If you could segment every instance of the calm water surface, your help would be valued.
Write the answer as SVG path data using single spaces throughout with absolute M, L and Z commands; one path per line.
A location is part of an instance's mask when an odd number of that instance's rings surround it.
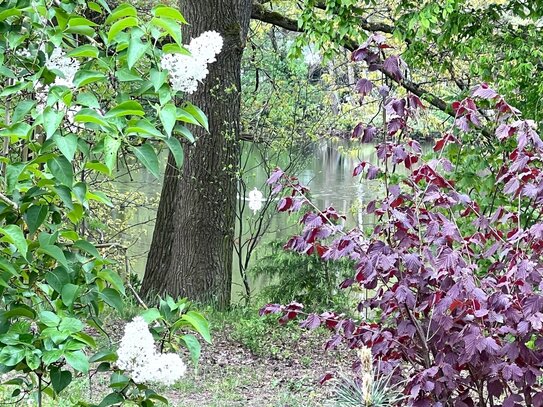
M 374 223 L 374 218 L 363 214 L 362 208 L 379 193 L 379 181 L 368 181 L 359 177 L 352 177 L 353 168 L 361 161 L 367 161 L 376 164 L 375 148 L 371 145 L 351 144 L 347 142 L 314 144 L 306 154 L 307 158 L 298 174 L 300 181 L 310 187 L 312 199 L 316 206 L 323 209 L 332 206 L 339 212 L 346 215 L 347 228 L 370 226 Z M 150 246 L 154 226 L 155 210 L 151 208 L 140 208 L 127 222 L 136 227 L 138 239 L 129 249 L 128 253 L 132 270 L 142 277 L 145 269 L 146 256 Z M 266 234 L 260 243 L 252 261 L 256 261 L 266 253 L 266 243 L 276 240 L 286 241 L 300 230 L 298 222 L 299 214 L 290 215 L 278 212 L 273 218 Z M 120 177 L 116 186 L 121 192 L 135 189 L 151 196 L 160 194 L 162 184 L 145 171 L 132 172 L 132 180 L 127 176 Z M 247 193 L 255 188 L 265 193 L 267 177 L 264 171 L 256 166 L 243 177 L 247 187 Z M 241 281 L 237 262 L 234 258 L 234 275 L 233 295 L 236 300 L 241 292 Z M 247 209 L 244 214 L 244 230 L 248 229 L 251 219 L 257 216 Z M 252 287 L 256 289 L 265 282 L 261 280 L 252 282 Z M 249 161 L 256 161 L 256 157 L 249 157 Z M 162 157 L 165 166 L 166 155 Z

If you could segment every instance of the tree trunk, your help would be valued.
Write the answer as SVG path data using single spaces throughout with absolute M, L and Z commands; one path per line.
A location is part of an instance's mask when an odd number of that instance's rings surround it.
M 205 31 L 215 30 L 224 37 L 224 46 L 215 63 L 209 65 L 209 75 L 189 100 L 205 112 L 209 121 L 209 133 L 199 128 L 192 129 L 197 141 L 194 146 L 185 146 L 185 161 L 182 169 L 178 170 L 171 155 L 168 160 L 154 233 L 142 287 L 142 295 L 165 294 L 187 297 L 194 300 L 212 303 L 222 309 L 229 305 L 231 294 L 233 241 L 234 237 L 240 124 L 241 59 L 249 25 L 251 10 L 251 0 L 182 0 L 180 4 L 181 10 L 189 24 L 183 27 L 184 42 L 188 43 L 192 37 L 196 37 Z

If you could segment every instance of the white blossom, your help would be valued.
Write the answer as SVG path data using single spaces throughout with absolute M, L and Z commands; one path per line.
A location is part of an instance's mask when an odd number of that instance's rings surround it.
M 223 46 L 223 40 L 219 33 L 212 31 L 207 31 L 196 38 L 192 39 L 187 48 L 192 55 L 172 54 L 164 54 L 161 59 L 161 68 L 169 71 L 170 84 L 175 91 L 181 91 L 190 94 L 196 91 L 199 83 L 203 81 L 209 72 L 207 65 L 216 61 L 216 56 L 221 50 Z
M 26 49 L 17 49 L 15 52 L 16 55 L 21 58 L 31 58 L 32 55 L 31 54 L 29 50 L 25 48 Z
M 66 56 L 64 50 L 56 46 L 50 56 L 48 56 L 45 62 L 45 66 L 50 70 L 56 70 L 60 72 L 62 76 L 57 76 L 53 85 L 66 86 L 69 88 L 74 88 L 75 86 L 73 81 L 76 74 L 80 68 L 80 63 L 75 59 Z
M 165 385 L 171 385 L 178 381 L 186 372 L 186 366 L 179 356 L 174 353 L 166 353 L 162 354 L 156 354 L 154 358 L 150 360 L 150 362 L 147 367 L 148 372 L 148 382 L 159 383 Z
M 35 86 L 35 97 L 37 102 L 36 109 L 38 113 L 42 113 L 46 106 L 49 90 L 49 86 L 45 86 L 38 82 Z
M 153 359 L 156 352 L 154 340 L 148 328 L 147 324 L 142 317 L 135 317 L 132 322 L 128 323 L 125 327 L 125 331 L 119 348 L 117 352 L 118 356 L 117 364 L 119 368 L 128 372 L 136 383 L 140 383 L 144 382 L 147 374 L 146 370 L 149 361 Z
M 70 131 L 75 133 L 80 129 L 79 125 L 75 122 L 75 117 L 83 107 L 76 105 L 69 106 L 68 108 L 62 100 L 58 100 L 55 105 L 56 111 L 64 111 L 67 122 L 66 128 Z M 35 87 L 36 110 L 38 113 L 42 113 L 47 105 L 47 102 L 50 89 L 50 86 L 42 84 L 38 82 Z
M 118 357 L 117 364 L 119 368 L 123 370 L 137 383 L 154 383 L 166 385 L 171 385 L 180 379 L 186 372 L 186 366 L 179 356 L 174 353 L 168 353 L 162 354 L 157 352 L 154 340 L 148 328 L 147 324 L 142 317 L 135 317 L 132 321 L 126 325 L 124 335 L 117 353 Z
M 223 39 L 220 34 L 214 31 L 206 31 L 196 38 L 193 38 L 187 48 L 190 51 L 193 58 L 203 61 L 205 61 L 207 65 L 216 61 L 216 55 L 221 52 L 223 45 Z

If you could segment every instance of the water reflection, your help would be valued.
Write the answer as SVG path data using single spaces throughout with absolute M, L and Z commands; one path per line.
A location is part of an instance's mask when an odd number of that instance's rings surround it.
M 307 152 L 307 159 L 304 164 L 304 168 L 298 175 L 301 182 L 310 187 L 312 200 L 318 208 L 332 207 L 347 216 L 346 227 L 351 228 L 357 226 L 363 228 L 374 224 L 375 219 L 364 214 L 363 209 L 371 199 L 375 199 L 379 189 L 379 180 L 368 181 L 362 178 L 352 176 L 352 171 L 361 160 L 376 164 L 376 154 L 374 145 L 353 143 L 345 141 L 337 142 L 328 141 L 313 145 Z M 133 271 L 142 277 L 145 269 L 146 256 L 151 243 L 156 213 L 154 208 L 140 208 L 127 222 L 132 225 L 138 225 L 138 240 L 129 248 L 128 253 Z M 299 230 L 298 222 L 299 214 L 290 215 L 278 212 L 272 219 L 266 234 L 260 243 L 260 248 L 265 247 L 266 243 L 277 239 L 285 241 Z M 160 194 L 161 184 L 145 171 L 141 170 L 131 174 L 133 181 L 129 182 L 128 175 L 121 177 L 116 186 L 121 191 L 126 191 L 134 188 L 148 195 Z M 247 191 L 267 191 L 266 184 L 267 176 L 264 170 L 256 165 L 252 171 L 244 175 Z M 234 275 L 233 295 L 236 300 L 242 290 L 237 261 L 234 261 Z M 244 230 L 248 229 L 250 220 L 259 215 L 251 210 L 246 210 L 244 216 Z M 265 250 L 257 251 L 254 260 L 265 254 Z M 253 288 L 258 288 L 262 281 L 252 282 Z M 247 157 L 256 164 L 259 157 Z M 167 157 L 164 153 L 161 157 L 164 166 Z

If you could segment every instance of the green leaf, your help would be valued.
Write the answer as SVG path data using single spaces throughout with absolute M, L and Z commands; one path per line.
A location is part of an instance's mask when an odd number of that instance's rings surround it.
M 91 1 L 87 4 L 89 8 L 90 9 L 94 11 L 99 14 L 102 14 L 103 11 L 101 6 L 98 4 L 94 2 Z
M 191 55 L 190 51 L 189 51 L 184 47 L 180 47 L 180 46 L 176 44 L 171 43 L 169 44 L 165 44 L 162 48 L 162 49 L 164 53 L 177 53 L 185 55 Z
M 177 9 L 163 5 L 157 5 L 152 11 L 154 16 L 157 17 L 165 17 L 171 19 L 176 20 L 184 24 L 188 24 L 187 23 L 183 16 Z
M 57 194 L 61 199 L 66 207 L 70 210 L 74 210 L 73 202 L 71 196 L 71 189 L 63 185 L 58 185 L 54 187 L 54 189 Z
M 181 28 L 179 24 L 176 20 L 169 18 L 161 18 L 155 17 L 149 22 L 157 27 L 162 28 L 166 33 L 170 35 L 179 46 L 182 47 L 182 39 Z
M 88 359 L 85 354 L 81 351 L 76 351 L 72 352 L 67 352 L 64 356 L 68 364 L 74 369 L 83 373 L 87 373 L 89 369 L 89 363 Z
M 58 132 L 52 137 L 61 153 L 65 156 L 67 160 L 72 161 L 77 150 L 78 141 L 78 137 L 74 134 L 69 134 L 66 136 L 61 136 Z
M 108 269 L 105 269 L 97 273 L 98 278 L 99 278 L 110 283 L 114 289 L 121 293 L 123 295 L 125 295 L 125 290 L 122 278 L 117 273 L 113 271 Z
M 33 205 L 28 208 L 24 214 L 24 218 L 28 228 L 30 234 L 34 234 L 44 222 L 47 216 L 48 212 L 48 207 L 44 205 Z
M 89 20 L 82 17 L 73 17 L 68 21 L 68 25 L 66 31 L 66 32 L 70 33 L 81 34 L 86 36 L 93 37 L 95 34 L 94 30 L 91 27 L 97 26 L 97 24 Z
M 21 307 L 16 307 L 4 312 L 0 314 L 2 318 L 8 319 L 14 317 L 24 317 L 32 319 L 34 319 L 36 315 L 34 311 L 30 307 L 26 308 L 26 306 L 19 306 Z
M 154 69 L 153 68 L 150 72 L 150 80 L 153 85 L 155 92 L 159 92 L 158 91 L 162 86 L 165 82 L 168 76 L 168 71 L 164 70 L 162 71 L 158 71 Z
M 190 334 L 186 334 L 188 335 L 183 335 L 181 338 L 189 351 L 191 358 L 192 361 L 195 366 L 198 366 L 198 362 L 200 357 L 201 351 L 201 345 L 197 338 L 194 335 Z
M 1 257 L 0 258 L 0 270 L 3 270 L 9 273 L 13 276 L 18 276 L 19 274 L 16 270 L 11 263 L 10 263 L 5 259 Z
M 53 176 L 59 183 L 71 188 L 73 184 L 73 180 L 74 176 L 73 170 L 71 162 L 67 160 L 64 156 L 57 156 L 47 161 L 47 165 L 50 171 Z
M 120 394 L 116 392 L 112 392 L 105 397 L 98 406 L 99 407 L 107 407 L 115 405 L 119 405 L 123 403 L 125 401 L 124 397 Z
M 19 177 L 26 167 L 26 163 L 16 163 L 6 166 L 6 173 L 7 193 L 11 193 L 15 187 L 19 178 Z
M 28 249 L 28 245 L 23 233 L 21 229 L 17 226 L 12 224 L 13 225 L 8 225 L 3 228 L 0 228 L 0 234 L 3 234 L 4 236 L 3 240 L 7 241 L 15 246 L 17 250 L 22 256 L 26 258 L 27 253 Z
M 50 375 L 51 383 L 55 393 L 59 394 L 63 390 L 71 383 L 72 379 L 72 372 L 65 370 L 64 371 L 57 367 L 51 367 Z
M 70 282 L 70 278 L 66 270 L 62 267 L 58 267 L 51 271 L 46 273 L 45 278 L 46 282 L 57 292 L 60 294 L 64 285 L 68 284 Z
M 73 337 L 78 339 L 81 342 L 91 347 L 91 348 L 95 348 L 96 346 L 96 342 L 93 337 L 83 332 L 78 332 L 74 333 Z
M 66 332 L 62 332 L 60 331 L 55 327 L 51 327 L 44 329 L 42 332 L 42 338 L 46 338 L 51 340 L 54 344 L 58 345 L 66 341 L 66 340 L 71 335 Z
M 191 325 L 203 338 L 207 342 L 211 344 L 211 339 L 208 322 L 200 313 L 193 311 L 189 311 L 187 314 L 183 315 L 181 319 Z
M 116 7 L 108 17 L 105 21 L 105 24 L 110 24 L 122 18 L 127 17 L 137 17 L 137 10 L 131 4 L 123 3 Z
M 72 222 L 72 223 L 77 224 L 82 220 L 85 212 L 83 207 L 80 203 L 75 203 L 74 205 L 74 209 L 67 214 L 68 219 Z
M 0 353 L 0 364 L 8 366 L 15 366 L 23 360 L 25 356 L 25 349 L 21 347 L 9 346 L 5 346 Z
M 2 76 L 13 79 L 17 79 L 17 75 L 10 69 L 5 66 L 0 65 L 0 76 Z
M 34 370 L 38 369 L 39 365 L 40 366 L 41 362 L 40 358 L 37 353 L 41 352 L 40 351 L 36 349 L 33 353 L 29 348 L 25 353 L 25 360 L 27 365 L 29 369 Z
M 115 77 L 121 82 L 135 82 L 142 81 L 141 75 L 140 75 L 135 72 L 130 71 L 129 69 L 125 67 L 125 68 L 119 70 L 115 72 Z
M 60 324 L 61 320 L 56 314 L 50 311 L 41 311 L 38 315 L 40 321 L 44 324 L 49 327 L 56 327 Z
M 132 115 L 144 116 L 145 113 L 140 103 L 135 101 L 126 101 L 121 103 L 106 113 L 105 117 L 118 117 Z
M 196 118 L 184 110 L 185 109 L 178 108 L 177 111 L 177 120 L 180 121 L 187 123 L 193 124 L 199 126 L 200 126 L 200 124 L 196 119 Z
M 46 134 L 46 138 L 49 139 L 56 132 L 60 125 L 64 117 L 65 113 L 62 111 L 57 111 L 49 106 L 44 109 L 43 116 L 43 124 Z
M 117 157 L 118 150 L 121 145 L 121 140 L 119 139 L 108 136 L 104 137 L 104 161 L 111 174 L 111 172 L 115 169 Z
M 123 310 L 124 306 L 123 302 L 119 293 L 119 292 L 111 288 L 106 288 L 99 292 L 99 294 L 100 298 L 109 305 L 114 308 L 121 312 Z
M 72 191 L 81 204 L 85 205 L 87 201 L 86 195 L 87 193 L 87 184 L 83 182 L 77 182 L 73 187 Z
M 147 393 L 147 399 L 150 400 L 156 400 L 166 405 L 168 405 L 168 399 L 158 394 L 152 390 L 148 390 Z
M 176 105 L 169 103 L 163 106 L 159 112 L 159 117 L 168 136 L 171 136 L 174 127 L 176 122 L 177 110 Z
M 67 269 L 70 269 L 70 267 L 63 252 L 58 246 L 52 245 L 44 245 L 46 246 L 42 246 L 37 250 L 41 252 L 42 252 L 55 259 L 61 265 Z
M 67 284 L 62 287 L 61 297 L 63 304 L 69 307 L 74 303 L 76 297 L 77 297 L 79 290 L 79 286 L 72 284 Z M 79 331 L 74 331 L 77 332 Z
M 101 255 L 93 244 L 85 240 L 77 240 L 73 245 L 73 247 L 81 250 L 84 251 L 94 257 L 100 260 L 101 256 Z
M 149 44 L 141 42 L 141 35 L 140 30 L 133 30 L 130 38 L 127 55 L 127 61 L 128 67 L 130 70 L 145 53 L 149 46 Z
M 148 170 L 154 177 L 158 179 L 160 178 L 160 174 L 158 158 L 154 149 L 150 144 L 143 144 L 142 146 L 134 148 L 133 150 L 135 154 L 138 159 Z
M 60 349 L 52 349 L 54 350 L 49 350 L 45 351 L 42 357 L 43 362 L 47 365 L 49 365 L 58 361 L 63 355 L 63 351 Z
M 108 176 L 111 172 L 109 168 L 104 164 L 100 162 L 96 161 L 90 161 L 85 163 L 85 168 L 88 169 L 102 173 Z
M 30 82 L 23 81 L 14 85 L 5 87 L 4 88 L 0 93 L 0 97 L 3 97 L 8 96 L 26 89 L 27 88 L 31 87 L 32 83 Z
M 122 388 L 126 386 L 129 383 L 130 379 L 126 376 L 120 373 L 115 372 L 111 375 L 110 382 L 110 387 L 115 388 Z
M 74 122 L 85 123 L 94 123 L 102 126 L 107 128 L 111 127 L 109 125 L 99 113 L 92 109 L 86 108 L 78 112 L 74 117 Z
M 5 137 L 15 137 L 23 139 L 28 139 L 29 132 L 33 129 L 28 123 L 19 122 L 1 130 L 0 131 L 0 136 Z
M 115 207 L 114 206 L 110 199 L 102 192 L 100 191 L 96 191 L 93 193 L 88 192 L 87 196 L 89 200 L 93 200 L 104 204 L 111 208 Z
M 177 167 L 180 168 L 182 167 L 184 159 L 184 153 L 183 148 L 181 144 L 178 139 L 174 137 L 171 137 L 164 140 L 170 150 L 175 160 Z
M 71 51 L 67 54 L 67 56 L 72 57 L 87 57 L 96 58 L 99 56 L 99 52 L 98 48 L 92 45 L 86 44 L 88 45 L 83 45 L 76 48 Z
M 79 319 L 69 317 L 63 318 L 58 327 L 59 331 L 69 333 L 70 335 L 81 331 L 84 329 L 84 324 Z M 64 288 L 63 291 L 64 293 Z
M 135 17 L 127 17 L 115 22 L 111 27 L 108 33 L 108 43 L 111 43 L 116 36 L 122 31 L 130 27 L 138 26 L 138 19 Z
M 99 109 L 100 107 L 98 100 L 95 95 L 89 92 L 80 92 L 77 96 L 76 102 L 80 105 L 85 106 L 91 108 Z M 81 111 L 77 113 L 81 113 Z M 95 113 L 97 112 L 92 111 Z
M 4 21 L 5 20 L 9 17 L 14 16 L 20 16 L 22 13 L 21 9 L 17 8 L 7 8 L 0 12 L 0 21 Z
M 161 132 L 156 129 L 147 119 L 143 119 L 136 121 L 131 121 L 129 125 L 125 130 L 125 135 L 131 134 L 146 135 L 153 136 L 157 138 L 162 138 L 165 136 Z
M 94 363 L 104 361 L 116 361 L 117 359 L 117 355 L 116 353 L 109 350 L 101 350 L 89 358 L 89 362 Z
M 106 77 L 103 73 L 94 71 L 86 70 L 81 70 L 76 73 L 74 80 L 74 84 L 76 88 L 84 86 L 94 82 L 106 79 Z
M 141 316 L 147 324 L 149 324 L 161 318 L 161 314 L 157 308 L 149 308 L 142 313 Z
M 13 114 L 12 121 L 14 123 L 21 121 L 30 111 L 35 104 L 35 101 L 31 100 L 24 100 L 20 102 L 19 101 L 15 109 Z
M 193 116 L 198 122 L 204 128 L 209 131 L 209 127 L 208 120 L 206 116 L 202 110 L 193 104 L 188 103 L 184 106 L 183 110 L 187 112 Z

